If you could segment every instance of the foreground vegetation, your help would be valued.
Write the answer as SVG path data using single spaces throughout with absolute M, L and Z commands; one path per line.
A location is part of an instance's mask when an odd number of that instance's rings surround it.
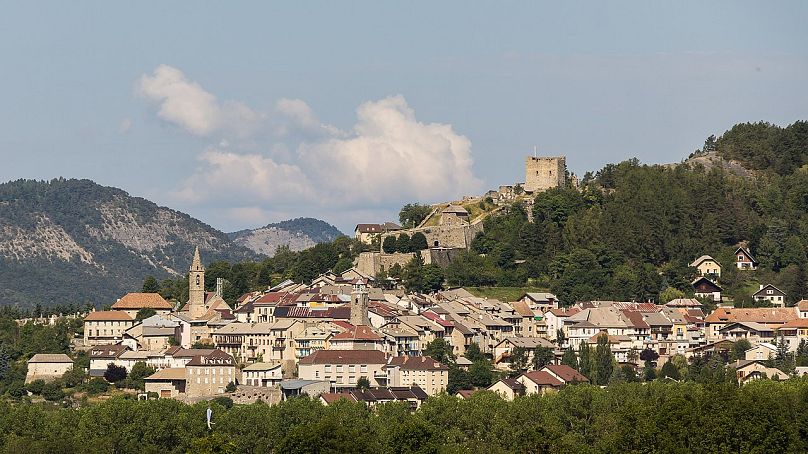
M 362 404 L 343 401 L 329 408 L 306 398 L 294 399 L 272 407 L 261 403 L 228 407 L 206 402 L 190 406 L 172 400 L 138 401 L 118 398 L 80 409 L 53 409 L 29 404 L 0 404 L 0 443 L 7 452 L 399 452 L 805 452 L 808 447 L 808 380 L 777 382 L 764 380 L 744 386 L 663 383 L 614 385 L 604 389 L 586 385 L 571 386 L 546 397 L 529 396 L 508 403 L 490 392 L 482 392 L 465 401 L 446 395 L 430 399 L 416 413 L 410 413 L 404 404 L 385 404 L 371 411 Z M 210 404 L 215 424 L 210 432 L 205 426 L 205 412 Z

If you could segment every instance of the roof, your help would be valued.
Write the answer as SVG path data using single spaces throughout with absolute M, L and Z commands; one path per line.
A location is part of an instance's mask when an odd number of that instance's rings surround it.
M 204 356 L 212 353 L 215 349 L 212 348 L 208 349 L 186 349 L 179 347 L 175 346 L 171 347 L 164 352 L 165 355 L 174 357 L 175 358 L 183 358 L 200 356 Z
M 665 306 L 672 307 L 702 307 L 702 305 L 697 299 L 693 298 L 677 298 L 665 303 Z
M 320 398 L 327 404 L 331 404 L 336 402 L 340 400 L 340 399 L 344 399 L 351 402 L 355 402 L 358 400 L 349 392 L 344 391 L 337 393 L 321 393 Z
M 728 323 L 740 321 L 748 321 L 764 323 L 785 323 L 798 317 L 793 307 L 765 308 L 734 308 L 718 307 L 704 319 L 706 323 Z
M 445 208 L 440 212 L 445 213 L 452 213 L 458 215 L 467 215 L 469 214 L 467 210 L 461 206 L 451 204 Z
M 107 359 L 116 358 L 128 349 L 128 347 L 124 345 L 120 344 L 111 345 L 97 346 L 92 348 L 89 352 L 90 359 L 97 358 L 102 358 Z
M 524 389 L 524 385 L 516 379 L 512 378 L 503 378 L 489 387 L 489 389 L 497 384 L 501 382 L 511 389 L 514 390 L 519 390 Z
M 557 300 L 557 298 L 555 294 L 544 292 L 529 292 L 522 295 L 519 299 L 521 300 L 525 298 L 538 302 L 542 301 L 546 301 Z
M 774 290 L 780 294 L 785 296 L 785 293 L 773 285 L 771 284 L 765 284 L 767 285 L 761 287 L 757 292 L 753 293 L 753 296 L 760 294 L 765 290 L 770 290 L 768 289 Z
M 795 306 L 801 311 L 808 311 L 808 299 L 804 299 L 797 302 Z
M 129 293 L 125 295 L 112 305 L 112 309 L 116 310 L 139 309 L 147 308 L 152 309 L 170 310 L 174 307 L 169 303 L 158 293 Z
M 719 330 L 720 332 L 731 331 L 733 326 L 742 326 L 747 328 L 753 331 L 762 332 L 770 332 L 774 329 L 762 323 L 754 322 L 734 322 L 729 324 L 728 324 Z
M 758 263 L 749 250 L 749 249 L 742 247 L 740 247 L 736 249 L 735 253 L 736 257 L 739 252 L 740 252 L 746 255 L 750 260 L 750 261 L 754 263 Z
M 533 311 L 529 308 L 527 303 L 522 301 L 518 301 L 511 304 L 515 312 L 524 317 L 532 317 L 536 315 Z
M 588 383 L 589 381 L 586 377 L 573 368 L 567 365 L 549 365 L 545 366 L 542 370 L 547 370 L 553 373 L 557 376 L 561 378 L 565 383 L 573 382 L 582 383 Z
M 441 363 L 428 356 L 399 356 L 390 358 L 387 366 L 397 366 L 403 370 L 448 370 L 448 366 Z
M 183 368 L 166 368 L 160 370 L 149 376 L 144 379 L 150 381 L 179 380 L 186 380 L 186 370 Z
M 722 291 L 722 289 L 717 283 L 710 280 L 705 277 L 702 276 L 695 279 L 691 284 L 694 287 L 703 281 L 710 285 L 708 286 L 714 287 L 718 291 Z
M 73 363 L 73 361 L 70 357 L 65 354 L 35 354 L 28 361 L 28 363 Z
M 465 357 L 461 356 L 456 358 L 455 363 L 456 365 L 461 366 L 469 366 L 473 364 L 473 362 Z
M 808 328 L 808 318 L 796 318 L 785 323 L 779 327 L 780 329 L 793 328 Z
M 539 347 L 543 347 L 554 348 L 554 344 L 548 340 L 544 338 L 536 337 L 508 337 L 499 342 L 495 347 L 495 348 L 505 342 L 508 342 L 515 347 L 520 347 L 528 349 L 535 349 Z
M 265 371 L 270 370 L 281 367 L 281 364 L 277 363 L 257 362 L 248 366 L 247 366 L 242 369 L 244 371 Z
M 565 384 L 549 373 L 545 371 L 531 371 L 523 374 L 523 376 L 538 385 L 543 386 L 550 386 L 557 387 Z
M 708 255 L 702 255 L 691 263 L 689 266 L 693 267 L 697 267 L 703 262 L 709 260 L 713 261 L 717 263 L 715 259 Z
M 359 325 L 350 330 L 342 332 L 334 336 L 332 339 L 337 341 L 342 340 L 350 340 L 373 341 L 381 341 L 382 339 L 379 335 L 375 333 L 371 327 L 364 325 Z
M 95 311 L 91 312 L 85 317 L 84 321 L 132 321 L 134 320 L 130 315 L 123 311 Z
M 574 306 L 569 308 L 554 308 L 547 311 L 558 317 L 569 317 L 576 314 L 582 310 Z
M 306 386 L 313 384 L 318 384 L 322 383 L 330 387 L 330 381 L 315 380 L 291 379 L 293 380 L 287 380 L 281 381 L 280 385 L 281 389 L 288 390 L 292 390 L 301 389 Z
M 299 360 L 299 364 L 303 365 L 312 364 L 387 364 L 386 353 L 376 350 L 332 350 L 318 350 Z
M 382 225 L 378 224 L 357 224 L 355 230 L 361 233 L 380 233 L 384 230 Z
M 210 353 L 211 354 L 194 356 L 192 360 L 186 364 L 188 366 L 235 366 L 235 361 L 233 357 L 221 350 L 217 349 Z

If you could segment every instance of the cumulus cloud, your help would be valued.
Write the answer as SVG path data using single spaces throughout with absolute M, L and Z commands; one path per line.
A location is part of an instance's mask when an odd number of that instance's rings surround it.
M 404 202 L 452 200 L 466 194 L 476 194 L 481 188 L 481 181 L 474 175 L 470 141 L 447 124 L 421 122 L 402 95 L 364 103 L 356 109 L 356 123 L 346 132 L 321 122 L 307 103 L 298 99 L 281 99 L 275 105 L 273 113 L 260 114 L 241 104 L 237 110 L 220 103 L 197 83 L 188 80 L 179 70 L 162 65 L 150 76 L 143 76 L 139 83 L 141 92 L 159 105 L 158 116 L 197 135 L 210 136 L 217 131 L 232 130 L 230 123 L 258 118 L 259 130 L 252 138 L 265 141 L 258 151 L 245 152 L 237 143 L 224 140 L 200 154 L 198 169 L 185 180 L 174 194 L 176 198 L 190 204 L 216 207 L 240 218 L 254 220 L 264 212 L 285 212 L 318 217 L 325 211 L 344 214 L 348 212 L 393 212 Z
M 239 135 L 246 135 L 254 128 L 261 116 L 242 103 L 231 101 L 220 103 L 215 96 L 205 90 L 198 83 L 188 80 L 180 69 L 165 65 L 160 65 L 149 75 L 142 75 L 136 85 L 136 92 L 159 106 L 157 114 L 161 119 L 174 124 L 198 136 L 208 136 L 218 131 L 234 132 Z

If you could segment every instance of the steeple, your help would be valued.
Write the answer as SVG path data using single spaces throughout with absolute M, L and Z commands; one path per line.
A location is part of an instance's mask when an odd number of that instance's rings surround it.
M 204 280 L 205 274 L 205 269 L 202 263 L 198 247 L 196 247 L 189 273 L 189 311 L 191 318 L 195 319 L 200 318 L 206 313 L 207 309 L 205 305 L 205 284 Z
M 194 255 L 190 269 L 190 271 L 203 271 L 204 273 L 204 267 L 202 264 L 199 251 L 198 245 L 195 249 Z
M 367 290 L 367 285 L 365 279 L 359 278 L 353 283 L 353 290 L 351 294 L 350 319 L 350 323 L 355 326 L 364 325 L 370 325 L 368 310 L 369 302 L 369 296 Z

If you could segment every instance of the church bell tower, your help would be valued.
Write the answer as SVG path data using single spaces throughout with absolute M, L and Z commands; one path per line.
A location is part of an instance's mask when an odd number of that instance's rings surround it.
M 198 247 L 196 247 L 192 263 L 189 272 L 189 312 L 191 317 L 195 319 L 200 318 L 206 313 L 205 300 L 205 269 L 202 264 Z
M 369 296 L 366 282 L 360 278 L 354 283 L 351 295 L 350 318 L 350 323 L 355 326 L 364 325 L 369 327 L 370 324 L 368 312 L 369 300 Z

